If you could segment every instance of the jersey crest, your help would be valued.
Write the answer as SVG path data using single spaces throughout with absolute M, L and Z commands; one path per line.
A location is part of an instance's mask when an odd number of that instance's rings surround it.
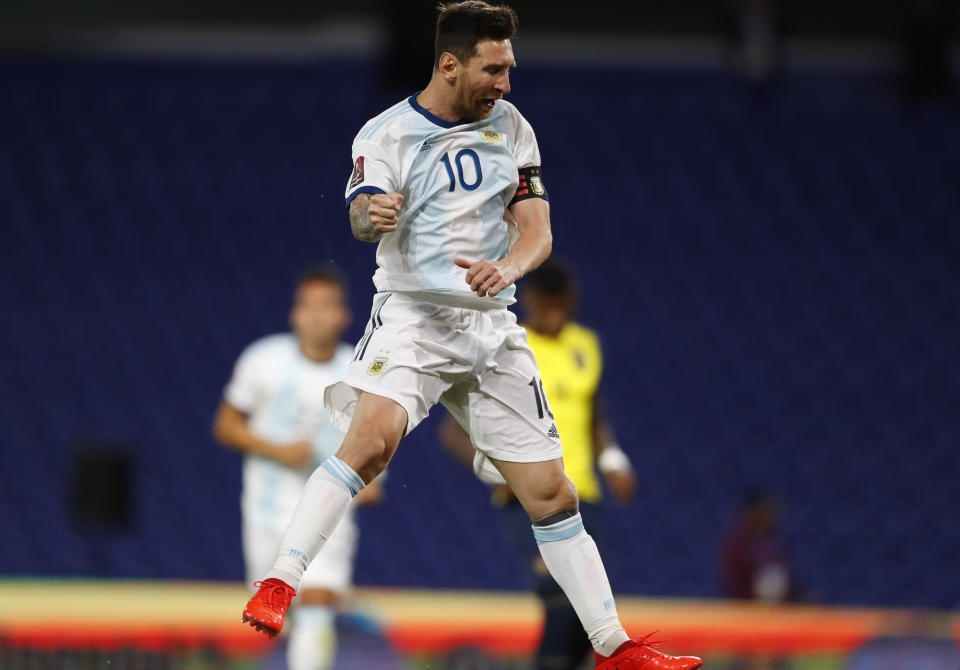
M 488 125 L 480 128 L 478 130 L 482 140 L 485 144 L 493 146 L 498 145 L 503 143 L 503 135 L 493 129 Z
M 370 376 L 376 376 L 382 373 L 386 367 L 389 360 L 389 358 L 380 356 L 373 359 L 365 372 Z

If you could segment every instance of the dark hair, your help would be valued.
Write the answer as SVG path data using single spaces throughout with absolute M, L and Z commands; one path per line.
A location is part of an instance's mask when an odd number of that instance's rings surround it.
M 523 287 L 545 296 L 560 296 L 569 295 L 576 292 L 577 284 L 573 270 L 567 262 L 559 258 L 549 258 L 523 278 Z
M 298 289 L 305 284 L 314 281 L 319 281 L 331 283 L 339 287 L 343 295 L 345 301 L 348 299 L 349 287 L 348 281 L 345 275 L 339 267 L 332 262 L 328 262 L 321 264 L 313 265 L 304 269 L 298 274 L 295 286 Z
M 438 16 L 436 27 L 435 52 L 434 66 L 438 66 L 441 55 L 445 52 L 450 52 L 462 63 L 466 64 L 475 53 L 477 43 L 484 39 L 503 40 L 512 38 L 516 32 L 518 24 L 517 13 L 508 5 L 492 5 L 482 0 L 465 0 L 461 2 L 443 3 L 437 6 Z

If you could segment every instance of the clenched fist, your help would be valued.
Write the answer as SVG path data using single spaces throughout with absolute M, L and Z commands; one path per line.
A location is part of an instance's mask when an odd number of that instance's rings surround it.
M 369 220 L 374 229 L 382 233 L 391 232 L 397 230 L 399 212 L 403 202 L 403 195 L 393 192 L 384 194 L 375 194 L 371 196 L 368 210 Z

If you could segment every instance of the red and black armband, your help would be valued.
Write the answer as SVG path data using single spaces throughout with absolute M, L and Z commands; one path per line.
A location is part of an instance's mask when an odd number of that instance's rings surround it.
M 541 170 L 540 166 L 530 166 L 519 169 L 519 184 L 513 198 L 509 204 L 512 205 L 517 202 L 531 198 L 540 198 L 549 201 L 549 196 L 541 178 Z

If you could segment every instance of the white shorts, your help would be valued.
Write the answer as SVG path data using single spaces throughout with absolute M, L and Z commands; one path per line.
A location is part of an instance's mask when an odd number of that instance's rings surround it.
M 381 293 L 376 295 L 366 333 L 356 346 L 354 359 L 343 381 L 325 388 L 325 402 L 332 424 L 346 432 L 361 391 L 393 399 L 408 412 L 407 433 L 414 429 L 440 401 L 467 431 L 478 453 L 473 466 L 477 474 L 486 481 L 504 482 L 488 458 L 512 462 L 538 462 L 562 458 L 561 443 L 543 391 L 535 358 L 513 313 L 504 308 L 478 309 L 450 306 L 402 293 Z
M 318 588 L 325 589 L 338 593 L 345 593 L 351 586 L 354 560 L 358 538 L 358 531 L 354 516 L 354 512 L 351 506 L 317 556 L 308 566 L 303 576 L 301 584 L 301 589 Z M 246 521 L 243 525 L 243 546 L 248 584 L 261 579 L 272 568 L 278 552 L 283 532 L 254 526 Z

